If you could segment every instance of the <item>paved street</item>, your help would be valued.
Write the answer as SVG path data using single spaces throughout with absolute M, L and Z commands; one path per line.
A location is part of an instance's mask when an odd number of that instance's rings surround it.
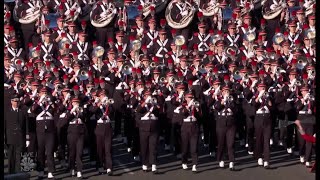
M 194 179 L 200 180 L 213 179 L 217 179 L 226 180 L 230 179 L 235 180 L 280 180 L 284 179 L 293 180 L 311 180 L 315 179 L 315 174 L 307 172 L 307 169 L 298 162 L 298 157 L 294 157 L 287 154 L 285 150 L 277 147 L 272 147 L 271 160 L 271 169 L 267 170 L 257 167 L 257 163 L 251 155 L 248 155 L 244 148 L 239 148 L 237 143 L 236 162 L 236 171 L 230 172 L 228 168 L 224 169 L 220 169 L 218 166 L 218 162 L 209 156 L 202 143 L 200 143 L 200 152 L 198 170 L 198 174 L 193 174 L 191 171 L 191 163 L 188 171 L 182 170 L 180 160 L 177 160 L 176 157 L 163 151 L 163 144 L 160 142 L 159 149 L 158 166 L 159 174 L 154 176 L 151 172 L 147 173 L 142 173 L 140 164 L 132 161 L 132 156 L 127 152 L 123 143 L 114 141 L 113 150 L 114 175 L 110 177 L 106 175 L 98 175 L 97 171 L 89 166 L 88 156 L 84 155 L 84 169 L 83 173 L 84 179 L 111 179 L 109 180 L 118 179 L 129 179 L 133 180 L 150 179 L 166 179 L 166 178 L 179 180 Z M 69 173 L 67 173 L 61 169 L 58 169 L 54 174 L 56 179 L 72 179 Z M 37 172 L 34 171 L 30 173 L 31 175 L 31 179 L 37 179 Z M 5 160 L 5 172 L 7 172 L 7 160 Z

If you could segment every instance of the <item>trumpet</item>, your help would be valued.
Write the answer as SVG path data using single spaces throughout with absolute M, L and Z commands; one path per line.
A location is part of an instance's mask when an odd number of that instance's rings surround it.
M 302 85 L 301 81 L 295 81 L 295 84 L 293 85 L 297 86 L 301 86 Z
M 231 95 L 229 96 L 225 99 L 229 102 L 233 101 L 234 100 L 232 96 Z
M 153 99 L 152 97 L 149 103 L 153 104 L 153 105 L 157 104 L 157 99 L 153 97 Z
M 110 98 L 111 99 L 107 98 L 106 99 L 102 101 L 102 105 L 107 105 L 114 104 L 114 100 Z
M 200 103 L 197 101 L 193 101 L 191 105 L 195 107 L 195 108 L 199 108 L 200 107 Z
M 156 68 L 157 66 L 155 62 L 151 62 L 153 63 L 150 63 L 150 67 L 152 68 Z
M 165 77 L 162 77 L 158 80 L 162 83 L 165 83 L 166 81 Z
M 60 93 L 61 92 L 63 88 L 61 84 L 57 84 L 59 85 L 55 85 L 57 86 L 55 87 L 57 92 Z
M 20 82 L 19 89 L 23 89 L 26 85 L 26 83 L 22 82 L 21 84 Z
M 125 65 L 122 69 L 122 73 L 126 75 L 130 75 L 132 72 L 132 66 L 130 65 Z

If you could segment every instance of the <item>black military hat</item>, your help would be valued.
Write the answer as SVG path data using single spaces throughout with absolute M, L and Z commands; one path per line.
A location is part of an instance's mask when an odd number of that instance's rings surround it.
M 11 95 L 11 100 L 14 101 L 19 101 L 20 99 L 19 95 L 15 93 Z

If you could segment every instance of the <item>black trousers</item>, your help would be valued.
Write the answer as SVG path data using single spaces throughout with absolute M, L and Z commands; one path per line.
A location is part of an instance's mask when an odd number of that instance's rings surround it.
M 166 145 L 167 145 L 171 144 L 171 137 L 172 133 L 171 132 L 172 128 L 171 119 L 170 119 L 167 117 L 166 116 L 163 122 L 164 135 L 164 139 Z
M 193 165 L 197 165 L 198 163 L 198 144 L 199 130 L 197 126 L 196 122 L 183 122 L 186 123 L 191 123 L 187 125 L 189 126 L 194 126 L 187 129 L 181 129 L 181 149 L 182 159 L 182 163 L 185 164 L 188 162 L 188 151 L 190 148 L 191 159 L 192 157 L 192 163 Z M 190 130 L 191 129 L 193 130 Z
M 172 133 L 173 131 L 172 135 L 173 133 L 174 147 L 175 149 L 174 154 L 176 155 L 181 153 L 181 144 L 182 144 L 181 140 L 182 142 L 181 137 L 181 125 L 177 123 L 173 123 L 172 126 Z
M 114 28 L 110 27 L 105 27 L 101 28 L 96 28 L 96 34 L 98 46 L 99 45 L 103 47 L 106 47 L 106 43 L 108 43 L 108 40 L 109 38 L 114 39 Z
M 248 143 L 248 151 L 253 151 L 254 137 L 254 117 L 246 116 L 246 143 Z
M 224 149 L 225 149 L 225 144 L 226 144 L 228 155 L 229 161 L 231 162 L 235 161 L 234 150 L 235 135 L 236 129 L 236 125 L 234 124 L 228 124 L 228 125 L 225 123 L 227 120 L 231 120 L 228 118 L 232 118 L 234 117 L 224 116 L 218 116 L 217 121 L 216 127 L 217 139 L 217 144 L 218 142 L 217 149 L 217 161 L 222 161 Z
M 97 146 L 96 141 L 92 141 L 92 140 L 97 138 L 96 137 L 94 130 L 95 132 L 95 126 L 96 128 L 97 121 L 93 120 L 89 120 L 88 124 L 87 122 L 88 135 L 87 142 L 89 149 L 90 162 L 91 161 L 96 161 L 97 159 Z
M 84 140 L 85 134 L 83 133 L 79 133 L 69 132 L 67 137 L 68 141 L 69 157 L 69 165 L 70 169 L 75 169 L 75 163 L 77 167 L 76 170 L 81 172 L 83 167 L 82 159 Z
M 12 174 L 17 173 L 21 171 L 21 164 L 20 166 L 21 160 L 21 155 L 23 148 L 23 146 L 22 145 L 18 145 L 8 144 L 8 152 L 7 150 L 8 158 L 8 164 L 9 174 Z
M 97 155 L 98 153 L 98 167 L 103 167 L 106 169 L 112 168 L 112 157 L 111 153 L 112 147 L 112 128 L 110 123 L 105 123 L 107 124 L 97 124 L 97 126 L 105 126 L 105 130 L 104 134 L 96 133 Z
M 57 135 L 53 132 L 37 132 L 38 148 L 38 155 L 37 153 L 38 161 L 38 171 L 44 171 L 45 165 L 45 161 L 47 161 L 48 171 L 49 172 L 54 172 L 54 153 L 55 135 Z
M 256 158 L 262 158 L 262 153 L 265 161 L 269 161 L 270 159 L 270 145 L 269 143 L 271 135 L 271 123 L 270 114 L 257 114 L 255 117 L 254 126 L 255 130 L 256 142 L 255 149 L 255 153 L 254 153 Z
M 157 147 L 158 137 L 158 131 L 149 132 L 140 130 L 139 132 L 140 138 L 140 142 L 141 160 L 142 164 L 145 165 L 156 164 Z
M 32 42 L 32 36 L 33 36 L 35 32 L 35 29 L 34 24 L 36 23 L 32 23 L 30 24 L 21 24 L 21 28 L 23 36 L 23 44 L 24 42 L 23 46 L 26 52 L 27 50 L 28 52 L 28 43 L 31 42 Z
M 115 123 L 114 136 L 121 135 L 121 128 L 123 113 L 121 110 L 122 109 L 115 109 L 115 117 L 114 115 Z
M 140 143 L 139 132 L 139 128 L 134 126 L 133 128 L 133 132 L 132 147 L 132 155 L 134 156 L 138 156 L 140 152 Z
M 310 142 L 306 142 L 302 137 L 300 133 L 299 133 L 298 137 L 299 149 L 299 155 L 301 156 L 305 156 L 305 160 L 309 162 L 311 161 L 312 151 L 312 147 L 314 145 Z M 301 123 L 302 126 L 306 134 L 311 135 L 311 137 L 314 133 L 314 125 L 312 124 Z
M 58 128 L 57 129 L 57 136 L 58 142 L 57 140 L 58 146 L 58 158 L 61 162 L 61 160 L 65 160 L 66 151 L 67 139 L 67 128 L 65 125 L 64 127 Z
M 33 154 L 34 155 L 36 154 L 37 150 L 37 140 L 36 133 L 34 132 L 29 132 L 29 139 L 30 143 L 28 147 L 27 146 L 27 150 L 28 152 Z
M 132 147 L 133 136 L 134 132 L 135 121 L 134 117 L 133 117 L 127 113 L 126 113 L 124 117 L 124 135 L 127 139 L 127 145 L 128 147 Z
M 217 141 L 216 130 L 216 125 L 215 116 L 212 112 L 208 118 L 207 116 L 208 121 L 207 125 L 208 129 L 208 136 L 209 152 L 216 152 Z M 205 139 L 205 144 L 206 142 L 206 136 L 204 137 Z M 206 128 L 204 127 L 203 127 L 204 129 Z

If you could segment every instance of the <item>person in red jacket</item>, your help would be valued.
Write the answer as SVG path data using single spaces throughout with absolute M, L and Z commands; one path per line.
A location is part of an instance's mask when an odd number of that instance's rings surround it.
M 305 141 L 310 142 L 315 144 L 316 142 L 316 134 L 312 135 L 314 136 L 306 134 L 303 128 L 302 128 L 300 120 L 296 120 L 295 122 L 296 126 L 297 124 L 298 130 L 300 133 L 302 137 Z M 315 162 L 314 164 L 310 170 L 310 172 L 313 172 L 315 170 L 316 164 Z

